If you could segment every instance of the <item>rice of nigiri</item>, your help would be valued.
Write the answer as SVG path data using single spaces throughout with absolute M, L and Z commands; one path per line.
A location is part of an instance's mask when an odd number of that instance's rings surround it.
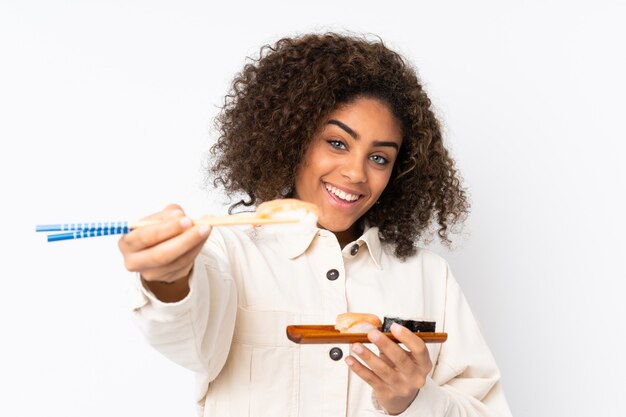
M 376 315 L 365 313 L 343 313 L 338 315 L 336 320 L 335 329 L 340 331 L 340 333 L 367 333 L 371 330 L 382 326 L 382 322 Z
M 257 215 L 262 218 L 267 218 L 293 220 L 297 220 L 297 223 L 273 224 L 272 227 L 273 231 L 307 232 L 317 229 L 318 214 L 319 210 L 315 204 L 292 198 L 287 198 L 268 201 L 261 203 L 256 210 Z

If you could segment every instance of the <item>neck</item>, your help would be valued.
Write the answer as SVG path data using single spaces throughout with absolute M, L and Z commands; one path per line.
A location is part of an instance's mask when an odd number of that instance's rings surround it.
M 362 228 L 356 224 L 354 224 L 348 229 L 344 231 L 337 232 L 333 232 L 338 240 L 341 248 L 343 248 L 348 244 L 352 242 L 358 238 L 362 232 Z

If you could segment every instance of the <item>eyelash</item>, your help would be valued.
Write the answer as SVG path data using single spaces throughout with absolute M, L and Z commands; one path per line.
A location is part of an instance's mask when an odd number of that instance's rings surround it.
M 390 161 L 386 158 L 380 155 L 373 155 L 369 158 L 372 160 L 377 164 L 383 166 L 388 164 L 389 162 Z M 379 158 L 383 161 L 380 162 L 377 162 L 372 158 Z
M 334 140 L 330 140 L 326 141 L 330 144 L 330 146 L 336 149 L 346 149 L 346 145 L 341 141 L 332 139 Z
M 382 166 L 386 165 L 390 162 L 389 161 L 388 159 L 380 155 L 373 155 L 369 158 L 376 164 Z M 332 148 L 342 150 L 346 149 L 346 146 L 342 141 L 338 140 L 328 140 L 327 142 Z M 382 161 L 378 162 L 377 163 L 377 159 L 379 159 Z

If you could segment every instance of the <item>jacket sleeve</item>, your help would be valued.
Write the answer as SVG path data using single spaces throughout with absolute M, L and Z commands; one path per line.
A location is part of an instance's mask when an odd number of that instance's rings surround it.
M 174 362 L 199 374 L 208 382 L 216 377 L 224 365 L 230 349 L 236 316 L 237 298 L 236 287 L 231 275 L 227 257 L 220 237 L 212 235 L 195 261 L 190 281 L 190 292 L 183 300 L 173 303 L 164 303 L 159 300 L 142 284 L 139 274 L 135 274 L 131 290 L 131 298 L 134 320 L 146 339 L 155 349 Z
M 448 269 L 446 279 L 446 294 L 444 318 L 444 331 L 448 333 L 448 339 L 442 346 L 431 376 L 426 381 L 415 400 L 400 416 L 409 417 L 510 417 L 511 413 L 501 387 L 500 374 L 492 354 L 483 337 L 479 326 L 458 284 Z

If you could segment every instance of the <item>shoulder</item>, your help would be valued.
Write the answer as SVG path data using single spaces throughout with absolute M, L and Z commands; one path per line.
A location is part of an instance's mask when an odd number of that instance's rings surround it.
M 449 266 L 448 262 L 440 255 L 433 251 L 425 248 L 418 247 L 416 253 L 413 257 L 416 257 L 419 261 L 422 264 L 429 268 L 443 271 L 448 272 Z
M 442 256 L 431 250 L 420 247 L 416 248 L 416 253 L 403 260 L 394 255 L 393 245 L 389 244 L 383 244 L 384 257 L 387 264 L 394 270 L 398 269 L 407 273 L 413 274 L 418 273 L 422 274 L 429 279 L 446 279 L 449 274 L 449 264 Z

